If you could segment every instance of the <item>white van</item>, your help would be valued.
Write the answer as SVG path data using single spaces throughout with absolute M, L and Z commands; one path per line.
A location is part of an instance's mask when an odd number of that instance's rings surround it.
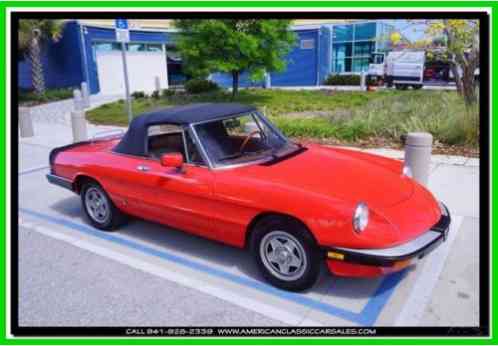
M 398 89 L 405 89 L 411 86 L 415 89 L 420 89 L 423 85 L 423 77 L 425 61 L 425 51 L 404 51 L 390 52 L 387 56 L 385 61 L 386 69 L 386 80 L 388 84 L 393 85 Z
M 403 51 L 399 51 L 389 52 L 382 63 L 372 64 L 369 65 L 369 76 L 382 79 L 386 83 L 388 87 L 392 87 L 393 85 L 398 89 L 406 89 L 410 86 L 415 89 L 419 89 L 423 87 L 423 77 L 425 61 L 425 51 L 420 51 L 405 50 Z M 383 78 L 379 77 L 383 71 Z

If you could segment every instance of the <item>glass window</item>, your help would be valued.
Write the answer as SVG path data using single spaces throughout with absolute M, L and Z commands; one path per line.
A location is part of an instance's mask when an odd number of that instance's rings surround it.
M 313 49 L 314 47 L 314 40 L 312 39 L 308 39 L 306 40 L 301 40 L 300 43 L 300 48 L 303 49 Z
M 352 41 L 353 39 L 353 25 L 335 25 L 333 28 L 333 41 L 337 42 L 342 41 Z
M 147 51 L 154 52 L 162 52 L 162 45 L 160 44 L 147 44 Z
M 352 60 L 352 58 L 346 58 L 342 59 L 338 59 L 333 61 L 333 72 L 338 73 L 351 72 Z
M 249 162 L 260 159 L 264 159 L 278 156 L 280 151 L 295 150 L 298 148 L 290 143 L 269 126 L 258 116 L 251 114 L 248 114 L 226 119 L 215 120 L 194 126 L 200 140 L 208 155 L 215 165 L 219 166 Z
M 358 72 L 367 71 L 368 69 L 370 59 L 368 58 L 355 58 L 353 59 L 352 72 Z
M 375 38 L 376 34 L 376 23 L 366 23 L 362 24 L 356 24 L 355 27 L 355 40 L 371 40 Z
M 148 127 L 147 147 L 149 156 L 155 159 L 160 159 L 163 154 L 179 152 L 183 155 L 184 161 L 186 158 L 183 137 L 183 130 L 180 126 L 167 124 L 163 124 L 161 125 L 155 125 Z
M 141 43 L 131 43 L 127 45 L 127 49 L 130 51 L 146 51 L 146 45 Z
M 377 53 L 379 54 L 374 54 L 373 57 L 373 63 L 378 64 L 382 64 L 384 61 L 384 54 L 381 54 Z
M 355 42 L 354 47 L 354 55 L 357 56 L 370 56 L 373 52 L 375 48 L 375 43 L 372 41 L 369 41 L 365 42 Z
M 121 48 L 120 44 L 119 43 L 105 42 L 97 42 L 99 43 L 94 43 L 93 46 L 95 49 L 95 51 L 101 52 L 105 51 L 120 50 Z
M 343 59 L 343 58 L 352 56 L 352 43 L 336 43 L 338 44 L 333 44 L 333 59 Z
M 198 150 L 196 145 L 192 139 L 188 131 L 185 131 L 185 136 L 188 154 L 188 158 L 191 164 L 192 163 L 198 165 L 206 165 L 201 155 Z

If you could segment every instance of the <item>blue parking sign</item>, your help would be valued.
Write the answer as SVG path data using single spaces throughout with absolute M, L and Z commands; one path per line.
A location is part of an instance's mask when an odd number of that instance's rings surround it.
M 128 23 L 127 19 L 116 19 L 115 22 L 115 27 L 118 29 L 128 29 Z

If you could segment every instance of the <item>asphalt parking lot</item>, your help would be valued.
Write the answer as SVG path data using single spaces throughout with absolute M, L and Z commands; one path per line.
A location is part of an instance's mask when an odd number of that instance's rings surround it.
M 376 279 L 350 279 L 333 277 L 323 268 L 319 283 L 310 291 L 298 294 L 279 290 L 266 283 L 260 276 L 248 253 L 145 221 L 135 219 L 117 232 L 107 233 L 96 230 L 84 219 L 79 197 L 71 192 L 49 184 L 46 180 L 48 153 L 52 147 L 70 143 L 70 128 L 60 124 L 35 123 L 37 136 L 20 140 L 19 149 L 19 287 L 19 310 L 20 326 L 60 326 L 181 325 L 185 326 L 218 325 L 246 325 L 265 326 L 276 325 L 379 326 L 406 325 L 477 326 L 479 313 L 479 161 L 462 158 L 437 158 L 431 166 L 430 189 L 449 206 L 453 219 L 449 238 L 442 246 L 411 268 L 399 273 Z M 94 132 L 100 129 L 90 126 L 89 131 Z

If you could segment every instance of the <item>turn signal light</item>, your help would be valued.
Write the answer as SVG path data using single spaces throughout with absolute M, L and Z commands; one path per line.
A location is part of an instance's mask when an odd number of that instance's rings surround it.
M 330 250 L 327 254 L 327 257 L 331 259 L 339 260 L 343 260 L 344 258 L 344 254 L 339 253 L 331 251 Z

